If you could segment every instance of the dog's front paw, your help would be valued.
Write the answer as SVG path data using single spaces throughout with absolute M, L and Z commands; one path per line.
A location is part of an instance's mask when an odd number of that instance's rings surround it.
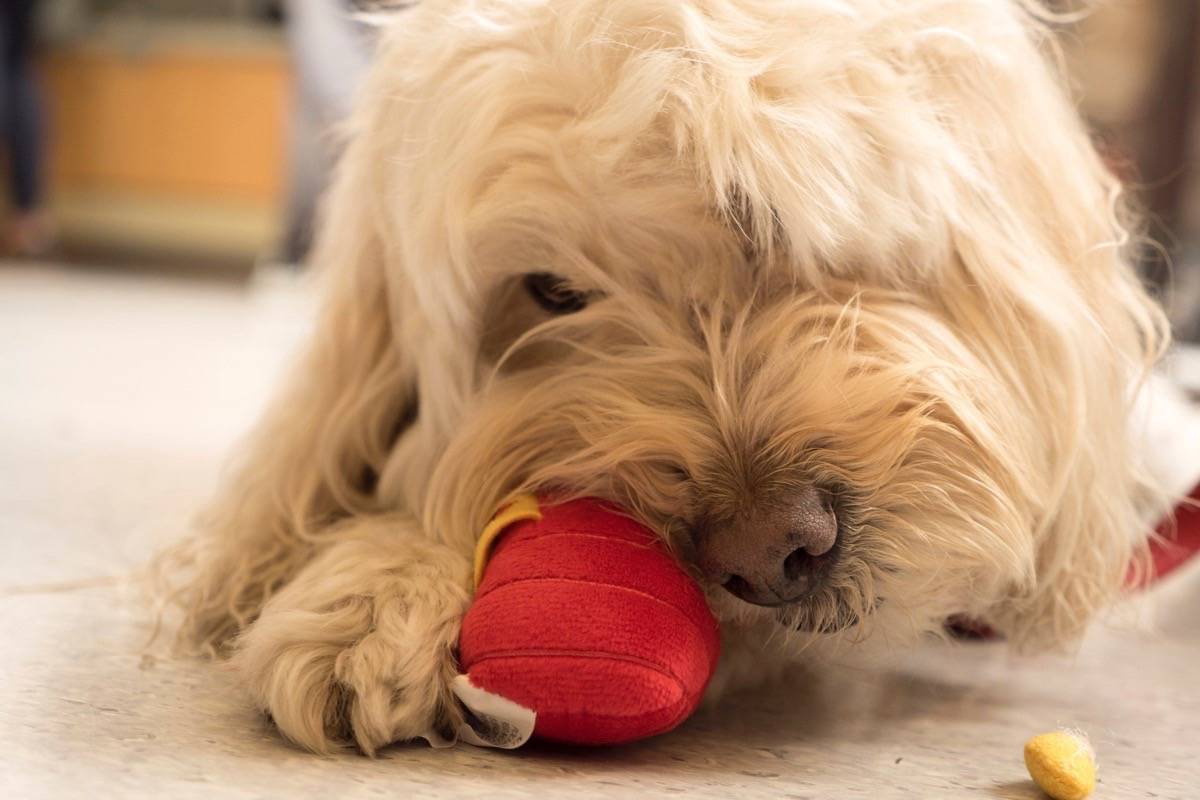
M 416 738 L 432 730 L 455 730 L 460 713 L 448 687 L 455 673 L 453 653 L 468 601 L 469 560 L 447 548 L 397 533 L 396 528 L 375 523 L 349 534 L 312 562 L 267 603 L 260 618 L 239 638 L 232 665 L 286 737 L 309 749 L 323 753 L 350 742 L 369 755 L 390 742 Z

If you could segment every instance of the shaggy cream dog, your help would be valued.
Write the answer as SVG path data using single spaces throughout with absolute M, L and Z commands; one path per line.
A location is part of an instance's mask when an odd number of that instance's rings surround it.
M 430 0 L 388 22 L 328 209 L 316 259 L 331 281 L 320 326 L 292 381 L 267 413 L 195 542 L 183 634 L 230 662 L 287 738 L 319 752 L 350 741 L 366 752 L 455 722 L 459 712 L 448 691 L 460 618 L 469 602 L 472 542 L 495 508 L 515 491 L 547 489 L 611 498 L 660 531 L 703 578 L 723 631 L 724 658 L 714 691 L 751 680 L 804 649 L 897 647 L 960 613 L 987 620 L 1020 647 L 1068 644 L 1118 590 L 1163 495 L 1135 457 L 1127 425 L 1137 385 L 1165 345 L 1164 323 L 1127 262 L 1116 182 L 1101 163 L 1055 71 L 1046 20 L 1032 3 L 1007 0 Z

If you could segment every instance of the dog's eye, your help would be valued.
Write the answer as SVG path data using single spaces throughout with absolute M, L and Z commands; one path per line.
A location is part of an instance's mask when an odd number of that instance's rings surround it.
M 551 273 L 539 272 L 526 274 L 523 279 L 523 285 L 534 301 L 546 312 L 558 315 L 574 313 L 586 307 L 589 298 L 584 293 L 571 289 L 566 280 Z

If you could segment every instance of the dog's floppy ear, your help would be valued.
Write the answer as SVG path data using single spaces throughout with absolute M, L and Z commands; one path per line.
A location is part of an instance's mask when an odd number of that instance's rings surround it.
M 296 385 L 277 412 L 285 415 L 285 427 L 306 441 L 291 442 L 309 463 L 292 465 L 301 472 L 314 471 L 304 479 L 310 486 L 299 506 L 310 506 L 305 518 L 322 521 L 326 516 L 368 512 L 375 508 L 374 485 L 397 437 L 414 421 L 417 413 L 416 367 L 401 326 L 407 301 L 399 252 L 387 246 L 387 230 L 381 203 L 384 192 L 379 179 L 370 129 L 365 129 L 349 144 L 328 200 L 314 254 L 313 267 L 325 274 L 324 303 L 306 360 L 297 372 Z
M 178 598 L 186 614 L 179 640 L 222 652 L 232 637 L 256 618 L 266 600 L 309 559 L 330 524 L 346 516 L 377 511 L 376 482 L 397 439 L 417 416 L 416 370 L 399 327 L 403 274 L 387 244 L 373 122 L 367 119 L 344 153 L 322 220 L 313 258 L 324 282 L 323 306 L 306 350 L 283 389 L 264 414 L 214 502 L 200 521 L 201 529 L 186 560 L 196 573 Z
M 954 84 L 942 96 L 955 102 L 955 133 L 970 171 L 956 179 L 953 203 L 947 203 L 955 270 L 941 289 L 956 327 L 1008 388 L 1003 402 L 1019 413 L 993 456 L 997 471 L 1006 474 L 1023 529 L 1006 532 L 1007 552 L 1015 556 L 1002 595 L 987 613 L 991 621 L 1022 649 L 1067 645 L 1078 639 L 1091 619 L 1121 592 L 1130 569 L 1141 559 L 1154 515 L 1167 504 L 1164 491 L 1150 480 L 1133 445 L 1129 423 L 1137 390 L 1166 346 L 1168 333 L 1162 312 L 1144 290 L 1130 261 L 1128 223 L 1121 211 L 1121 187 L 1099 157 L 1062 83 L 1033 46 L 1042 31 L 1035 21 L 1026 21 L 1034 35 L 1004 41 L 1001 60 L 967 59 L 959 71 L 975 79 Z

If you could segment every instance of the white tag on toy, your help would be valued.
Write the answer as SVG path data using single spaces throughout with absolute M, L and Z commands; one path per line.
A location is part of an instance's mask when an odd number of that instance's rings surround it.
M 501 696 L 487 691 L 472 684 L 466 675 L 459 675 L 451 682 L 451 690 L 463 705 L 466 718 L 456 731 L 456 740 L 477 746 L 505 749 L 514 749 L 524 744 L 532 735 L 536 719 L 536 712 Z M 423 736 L 435 748 L 452 747 L 457 742 L 447 739 L 433 730 Z
M 460 739 L 477 746 L 513 749 L 523 745 L 532 735 L 536 719 L 535 712 L 508 699 L 480 688 L 472 684 L 466 675 L 458 675 L 452 683 L 451 689 L 463 704 L 467 713 L 467 719 L 458 732 Z

